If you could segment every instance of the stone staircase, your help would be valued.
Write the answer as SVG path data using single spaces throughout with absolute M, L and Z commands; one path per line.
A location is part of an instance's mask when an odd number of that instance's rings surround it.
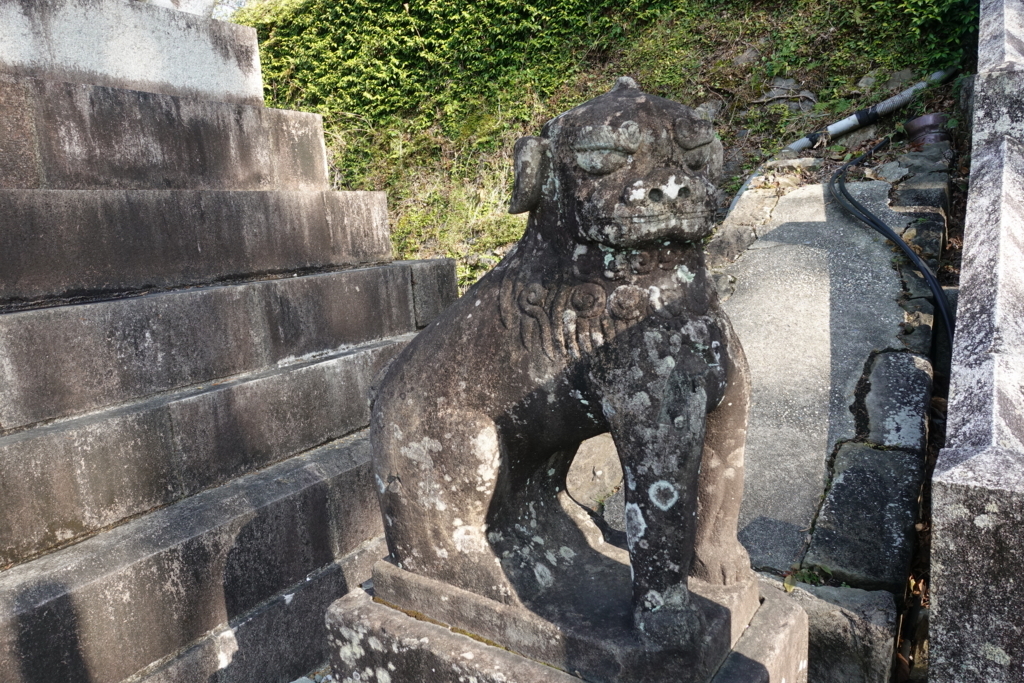
M 129 0 L 0 0 L 0 680 L 7 682 L 289 681 L 326 659 L 323 614 L 328 604 L 368 577 L 370 564 L 385 554 L 363 429 L 368 421 L 367 389 L 377 372 L 456 295 L 453 263 L 444 260 L 392 263 L 383 192 L 330 192 L 321 122 L 315 114 L 263 109 L 256 36 L 250 29 Z

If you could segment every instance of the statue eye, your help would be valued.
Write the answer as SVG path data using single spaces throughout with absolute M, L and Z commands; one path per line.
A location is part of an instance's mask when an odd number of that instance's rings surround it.
M 576 154 L 577 164 L 588 173 L 596 175 L 604 175 L 612 172 L 624 166 L 629 158 L 626 153 L 612 149 L 579 150 Z
M 711 145 L 707 144 L 693 149 L 685 153 L 683 158 L 687 166 L 694 171 L 698 171 L 708 166 L 712 155 Z

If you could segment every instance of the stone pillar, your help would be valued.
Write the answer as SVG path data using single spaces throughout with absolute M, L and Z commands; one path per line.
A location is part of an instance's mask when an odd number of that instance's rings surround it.
M 1024 680 L 1024 594 L 1020 572 L 1024 562 L 1024 204 L 1024 49 L 1024 7 L 1019 0 L 982 0 L 978 74 L 975 80 L 971 188 L 968 202 L 956 337 L 952 365 L 947 446 L 940 454 L 933 482 L 933 510 L 931 659 L 930 680 L 934 683 L 998 683 Z

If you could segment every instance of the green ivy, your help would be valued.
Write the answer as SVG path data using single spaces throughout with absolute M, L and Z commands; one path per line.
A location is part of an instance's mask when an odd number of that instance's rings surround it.
M 335 188 L 388 190 L 393 243 L 399 258 L 449 256 L 458 259 L 461 285 L 472 283 L 522 233 L 523 220 L 505 213 L 511 182 L 509 151 L 517 135 L 534 134 L 542 121 L 607 89 L 617 75 L 630 74 L 649 92 L 694 105 L 711 99 L 727 103 L 722 137 L 747 128 L 765 155 L 800 128 L 815 123 L 780 106 L 750 106 L 769 89 L 773 77 L 797 78 L 820 96 L 813 116 L 839 115 L 849 107 L 866 106 L 866 94 L 854 86 L 862 75 L 911 68 L 919 74 L 956 64 L 970 54 L 979 0 L 781 0 L 772 4 L 749 0 L 345 0 L 259 0 L 232 17 L 258 31 L 267 105 L 322 113 Z M 735 56 L 756 46 L 755 61 L 737 67 Z
M 268 103 L 317 111 L 329 117 L 343 112 L 382 122 L 394 116 L 416 116 L 425 125 L 441 120 L 448 135 L 473 135 L 483 107 L 501 106 L 512 119 L 529 117 L 524 90 L 541 98 L 549 95 L 575 70 L 586 55 L 604 51 L 619 42 L 633 24 L 668 9 L 673 3 L 614 2 L 610 0 L 564 0 L 557 2 L 518 0 L 411 0 L 405 4 L 388 0 L 307 0 L 277 4 L 263 3 L 238 13 L 235 20 L 255 27 L 259 35 Z

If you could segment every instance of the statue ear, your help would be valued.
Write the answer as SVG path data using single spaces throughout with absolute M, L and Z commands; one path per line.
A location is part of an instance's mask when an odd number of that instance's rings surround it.
M 550 141 L 539 137 L 528 136 L 518 139 L 514 147 L 514 186 L 509 213 L 515 214 L 531 211 L 539 204 L 542 188 L 547 178 L 549 164 L 547 153 Z
M 694 115 L 677 118 L 674 122 L 674 131 L 678 144 L 686 150 L 691 150 L 709 143 L 715 138 L 714 125 L 709 122 Z

